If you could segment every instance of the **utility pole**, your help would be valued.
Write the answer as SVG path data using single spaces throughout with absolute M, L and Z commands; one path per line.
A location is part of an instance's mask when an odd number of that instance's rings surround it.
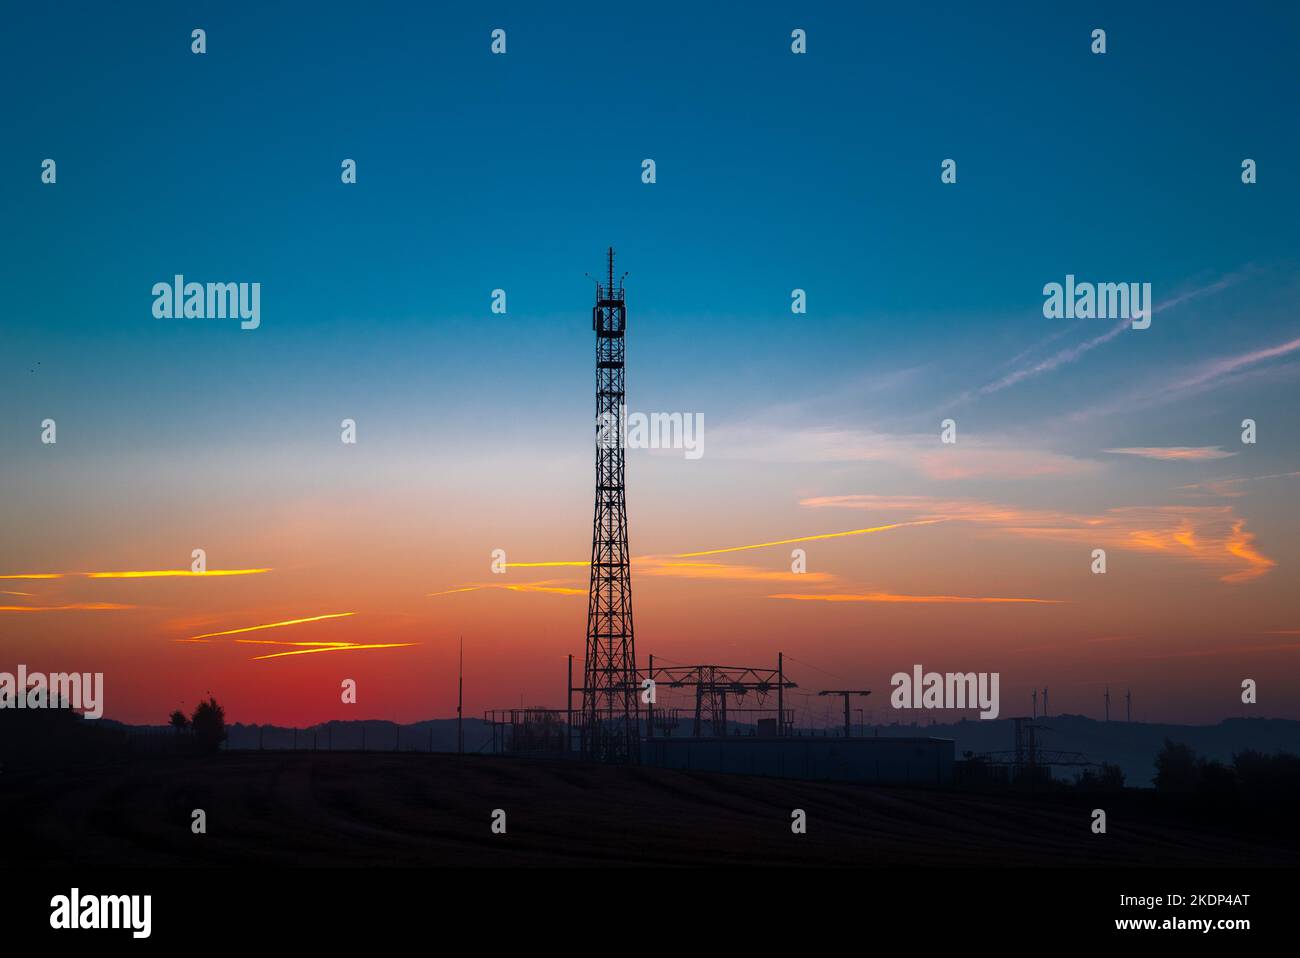
M 1105 706 L 1105 721 L 1109 722 L 1109 710 L 1110 696 L 1109 689 L 1108 686 L 1105 690 L 1104 698 Z
M 463 634 L 460 639 L 458 690 L 457 723 L 458 754 L 464 755 L 463 720 Z
M 778 706 L 777 736 L 785 736 L 784 695 L 783 652 L 778 652 L 778 684 L 777 688 Z
M 572 701 L 573 685 L 572 681 L 573 675 L 573 656 L 570 652 L 568 656 L 568 675 L 566 693 L 566 753 L 572 753 L 572 732 L 573 722 Z
M 648 677 L 651 681 L 651 687 L 652 693 L 647 705 L 647 712 L 648 710 L 646 732 L 647 738 L 654 738 L 654 691 L 656 687 L 654 683 L 654 659 L 653 654 L 648 654 Z
M 1048 689 L 1046 686 L 1043 691 L 1043 714 L 1044 718 L 1049 717 L 1048 700 Z
M 1131 723 L 1131 689 L 1126 690 L 1126 722 Z
M 1038 692 L 1036 688 L 1031 691 L 1032 707 L 1032 716 L 1036 719 L 1038 715 L 1037 708 L 1037 700 Z
M 844 733 L 846 738 L 852 737 L 852 730 L 850 697 L 854 695 L 867 696 L 871 694 L 870 690 L 825 690 L 818 692 L 819 696 L 839 695 L 843 696 L 844 706 Z

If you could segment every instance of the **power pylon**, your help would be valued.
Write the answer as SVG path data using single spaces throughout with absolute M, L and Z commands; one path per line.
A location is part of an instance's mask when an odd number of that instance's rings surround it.
M 626 309 L 622 278 L 615 287 L 613 247 L 608 248 L 606 283 L 596 282 L 596 302 L 591 316 L 596 335 L 596 480 L 583 695 L 583 752 L 588 759 L 604 762 L 638 762 L 640 749 L 639 704 L 634 638 L 625 493 L 625 450 L 624 445 Z

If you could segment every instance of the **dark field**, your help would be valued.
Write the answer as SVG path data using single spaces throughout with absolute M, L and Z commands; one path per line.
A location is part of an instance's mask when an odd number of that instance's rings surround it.
M 403 754 L 234 752 L 207 758 L 159 758 L 70 770 L 6 771 L 0 778 L 0 860 L 12 864 L 100 866 L 449 866 L 609 865 L 1216 866 L 1295 865 L 1300 862 L 1295 829 L 1269 827 L 1267 816 L 1215 813 L 1163 802 L 1153 794 L 987 794 L 795 781 L 642 768 L 628 769 L 531 762 L 499 757 Z M 1089 827 L 1093 807 L 1107 810 L 1109 835 L 1093 835 Z M 495 807 L 507 811 L 508 835 L 492 835 L 489 816 Z M 191 810 L 207 811 L 207 835 L 191 834 Z M 794 807 L 808 813 L 807 835 L 790 833 Z

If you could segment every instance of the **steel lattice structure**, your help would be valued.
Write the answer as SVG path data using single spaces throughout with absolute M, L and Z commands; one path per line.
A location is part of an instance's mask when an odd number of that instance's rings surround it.
M 589 759 L 605 762 L 638 762 L 640 750 L 640 715 L 634 637 L 625 491 L 625 344 L 626 314 L 622 281 L 615 287 L 613 247 L 608 250 L 606 284 L 596 283 L 596 303 L 593 309 L 593 328 L 596 333 L 596 483 L 583 692 L 582 749 Z

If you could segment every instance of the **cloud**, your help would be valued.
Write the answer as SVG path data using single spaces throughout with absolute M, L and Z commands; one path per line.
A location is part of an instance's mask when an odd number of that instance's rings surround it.
M 100 611 L 127 610 L 137 608 L 133 605 L 114 603 L 76 603 L 54 606 L 0 606 L 0 612 L 37 612 L 82 610 L 87 611 Z
M 1047 450 L 1037 445 L 1028 446 L 1000 437 L 964 436 L 958 444 L 941 444 L 937 421 L 933 434 L 893 434 L 860 430 L 821 428 L 794 428 L 762 423 L 718 428 L 711 435 L 711 456 L 719 459 L 791 463 L 885 463 L 924 477 L 939 480 L 975 478 L 1018 479 L 1085 477 L 1100 471 L 1098 463 Z
M 1226 497 L 1237 497 L 1245 494 L 1239 487 L 1242 484 L 1277 479 L 1300 478 L 1300 471 L 1295 471 L 1254 477 L 1231 477 L 1182 485 L 1177 488 L 1181 490 L 1199 492 Z
M 671 558 L 690 558 L 763 548 L 817 540 L 870 534 L 913 526 L 933 524 L 941 519 L 925 519 L 912 521 L 893 523 L 872 527 L 836 532 L 814 534 L 759 543 L 677 554 Z
M 796 573 L 788 569 L 768 569 L 754 566 L 717 563 L 705 563 L 658 561 L 646 563 L 640 568 L 640 574 L 649 576 L 731 581 L 778 581 L 824 583 L 834 581 L 836 577 L 828 573 L 807 572 Z
M 1011 597 L 961 596 L 941 595 L 914 595 L 878 592 L 850 594 L 778 594 L 767 596 L 774 599 L 832 602 L 922 603 L 931 604 L 1000 604 L 1011 603 L 1040 604 L 1060 604 L 1063 600 Z
M 197 639 L 236 634 L 308 623 L 324 620 L 353 616 L 356 612 L 344 612 L 282 621 L 216 632 L 202 634 L 190 637 Z
M 1254 546 L 1254 534 L 1246 530 L 1245 520 L 1237 516 L 1231 506 L 1189 506 L 1179 505 L 1113 508 L 1097 514 L 1079 514 L 1056 510 L 1027 509 L 968 499 L 947 499 L 924 496 L 884 496 L 869 494 L 807 498 L 800 505 L 816 508 L 839 508 L 914 512 L 926 517 L 985 524 L 1009 535 L 1086 544 L 1092 547 L 1165 554 L 1215 568 L 1224 583 L 1241 583 L 1267 574 L 1277 563 L 1263 554 Z
M 104 572 L 71 573 L 96 579 L 141 578 L 179 577 L 208 578 L 249 575 L 269 573 L 274 570 L 267 568 L 252 568 L 248 569 L 211 569 L 204 572 L 195 572 L 191 570 L 112 571 Z
M 215 569 L 200 573 L 189 570 L 167 570 L 121 571 L 33 573 L 0 575 L 0 579 L 59 579 L 67 576 L 100 579 L 177 577 L 211 578 L 269 573 L 274 570 L 267 568 L 254 569 Z
M 1133 392 L 1122 398 L 1077 411 L 1067 418 L 1073 422 L 1130 411 L 1137 407 L 1161 404 L 1185 398 L 1251 376 L 1271 373 L 1277 369 L 1292 370 L 1296 367 L 1260 367 L 1271 360 L 1289 356 L 1300 350 L 1300 338 L 1295 338 L 1275 345 L 1203 362 L 1152 388 Z
M 1237 454 L 1233 452 L 1228 452 L 1217 446 L 1188 447 L 1182 446 L 1170 447 L 1124 447 L 1104 449 L 1105 453 L 1129 455 L 1164 461 L 1203 461 L 1225 459 Z
M 1048 373 L 1077 361 L 1093 350 L 1113 340 L 1131 326 L 1131 320 L 1126 319 L 1093 338 L 1058 351 L 1052 355 L 1016 369 L 989 383 L 960 397 L 958 402 L 990 395 L 1029 379 Z M 1158 303 L 1152 310 L 1154 316 L 1191 300 L 1228 288 L 1250 274 L 1253 270 L 1247 269 L 1226 275 L 1213 283 L 1189 290 Z M 1059 338 L 1059 333 L 1048 337 L 1044 344 Z
M 254 656 L 251 660 L 256 661 L 289 656 L 327 652 L 338 652 L 412 647 L 418 643 L 369 643 L 367 644 L 349 644 L 329 647 L 301 649 L 258 656 Z
M 359 643 L 348 641 L 324 642 L 300 642 L 258 639 L 235 639 L 230 641 L 236 644 L 270 645 L 295 647 L 293 651 L 273 653 L 251 657 L 250 662 L 299 654 L 411 647 L 419 643 Z M 210 639 L 202 637 L 173 640 L 182 643 L 209 643 Z M 277 623 L 277 625 L 290 624 L 294 623 Z
M 578 588 L 557 583 L 558 580 L 546 580 L 541 582 L 508 584 L 502 583 L 476 583 L 437 592 L 425 594 L 427 598 L 462 593 L 489 590 L 499 590 L 528 593 L 545 593 L 569 596 L 586 596 L 589 591 L 585 588 Z M 535 566 L 588 564 L 563 562 L 549 563 L 535 563 L 517 564 L 520 565 Z

